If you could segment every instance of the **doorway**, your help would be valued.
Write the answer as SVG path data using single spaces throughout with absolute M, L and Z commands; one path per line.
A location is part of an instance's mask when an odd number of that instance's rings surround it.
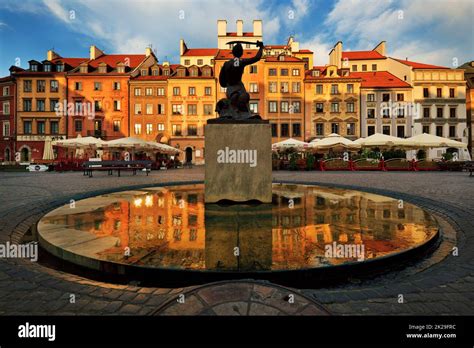
M 191 147 L 187 147 L 185 150 L 185 159 L 186 163 L 192 163 L 193 155 L 193 149 Z

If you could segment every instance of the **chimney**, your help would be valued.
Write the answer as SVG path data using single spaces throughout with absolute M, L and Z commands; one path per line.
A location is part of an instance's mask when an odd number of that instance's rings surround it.
M 145 56 L 148 57 L 151 55 L 152 55 L 152 48 L 150 47 L 146 47 L 145 52 Z
M 385 41 L 381 41 L 373 50 L 379 53 L 384 56 L 386 56 L 386 43 Z
M 334 57 L 335 61 L 333 64 L 337 66 L 340 69 L 342 66 L 342 61 L 341 63 L 342 57 L 343 45 L 342 41 L 338 41 L 335 46 L 334 49 Z
M 90 48 L 90 60 L 92 60 L 96 59 L 105 53 L 102 51 L 94 45 L 91 45 Z
M 236 21 L 236 25 L 237 31 L 236 29 L 237 35 L 238 36 L 240 37 L 243 36 L 243 20 L 240 19 Z
M 180 56 L 184 56 L 183 55 L 188 49 L 186 44 L 184 40 L 182 39 L 180 39 Z
M 218 20 L 217 22 L 217 26 L 218 36 L 226 36 L 227 32 L 227 21 L 225 20 Z
M 254 20 L 253 23 L 253 35 L 258 37 L 262 37 L 263 35 L 262 24 L 262 20 Z
M 58 54 L 52 50 L 48 50 L 47 53 L 47 59 L 48 61 L 52 61 L 53 59 L 60 58 L 60 55 Z

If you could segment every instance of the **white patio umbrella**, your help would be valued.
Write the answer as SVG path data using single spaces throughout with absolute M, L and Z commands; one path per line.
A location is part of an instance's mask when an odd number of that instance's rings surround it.
M 62 140 L 58 140 L 53 142 L 53 145 L 62 147 L 77 148 L 97 147 L 105 143 L 105 141 L 99 138 L 91 137 L 92 136 L 84 137 L 78 136 L 77 138 L 73 138 Z
M 405 139 L 392 136 L 379 133 L 376 133 L 366 138 L 361 138 L 356 140 L 355 143 L 360 145 L 363 147 L 380 147 L 378 148 L 387 147 L 409 147 L 412 142 L 407 139 Z
M 45 140 L 44 148 L 43 153 L 43 160 L 53 160 L 54 158 L 54 153 L 51 140 L 48 136 Z
M 309 148 L 310 147 L 308 143 L 298 140 L 291 138 L 287 138 L 289 139 L 272 144 L 272 150 L 282 150 L 292 148 L 294 148 L 299 151 L 305 150 Z
M 412 147 L 416 149 L 421 148 L 437 148 L 441 147 L 462 148 L 467 148 L 467 144 L 454 140 L 447 138 L 437 136 L 430 134 L 425 133 L 416 135 L 407 139 L 411 144 Z
M 322 139 L 316 139 L 311 141 L 310 145 L 312 149 L 319 150 L 326 150 L 338 148 L 353 150 L 360 149 L 360 145 L 336 133 L 333 133 Z

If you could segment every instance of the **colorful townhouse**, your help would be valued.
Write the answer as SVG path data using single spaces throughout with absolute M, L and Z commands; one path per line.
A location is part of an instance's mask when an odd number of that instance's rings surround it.
M 469 61 L 459 67 L 459 68 L 464 70 L 464 74 L 466 82 L 466 112 L 468 128 L 468 149 L 472 156 L 474 156 L 474 124 L 473 120 L 474 116 L 474 61 Z
M 16 150 L 16 84 L 14 79 L 11 75 L 0 79 L 0 133 L 0 162 L 7 162 L 14 161 Z

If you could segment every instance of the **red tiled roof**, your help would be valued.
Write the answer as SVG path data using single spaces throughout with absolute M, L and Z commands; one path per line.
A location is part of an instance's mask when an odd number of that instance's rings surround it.
M 79 65 L 83 62 L 89 60 L 89 58 L 67 58 L 59 57 L 61 58 L 56 58 L 51 61 L 52 63 L 57 64 L 60 62 L 64 63 L 71 66 L 72 67 L 76 67 Z
M 255 35 L 251 32 L 243 32 L 242 36 L 247 37 L 252 37 Z M 227 32 L 227 36 L 237 37 L 237 33 L 235 32 Z
M 351 72 L 350 75 L 354 77 L 358 77 L 362 79 L 361 87 L 373 88 L 377 87 L 390 88 L 399 88 L 412 87 L 408 83 L 398 78 L 392 74 L 386 71 L 379 71 L 375 72 Z
M 167 75 L 148 75 L 144 76 L 140 75 L 132 79 L 137 80 L 148 80 L 153 81 L 157 80 L 158 81 L 162 80 L 166 80 L 171 76 Z
M 301 50 L 300 50 L 294 53 L 312 53 L 314 52 L 308 49 L 303 49 Z
M 133 69 L 137 67 L 145 58 L 146 56 L 143 54 L 104 54 L 96 59 L 89 61 L 89 65 L 94 68 L 98 67 L 100 63 L 105 62 L 109 67 L 116 68 L 118 62 L 127 63 L 126 65 Z
M 219 50 L 216 48 L 192 48 L 194 49 L 189 49 L 184 52 L 183 56 L 215 56 L 218 52 Z
M 413 67 L 415 69 L 450 69 L 446 67 L 433 65 L 415 62 L 406 60 L 399 59 L 393 58 L 403 64 Z
M 270 49 L 285 49 L 288 47 L 285 45 L 265 45 L 265 48 Z
M 283 56 L 284 58 L 284 60 L 280 60 L 279 57 L 269 56 L 270 57 L 266 57 L 265 60 L 267 62 L 305 62 L 299 58 L 290 56 Z
M 377 59 L 385 59 L 386 57 L 377 52 L 378 51 L 348 51 L 342 52 L 342 59 L 356 60 Z

